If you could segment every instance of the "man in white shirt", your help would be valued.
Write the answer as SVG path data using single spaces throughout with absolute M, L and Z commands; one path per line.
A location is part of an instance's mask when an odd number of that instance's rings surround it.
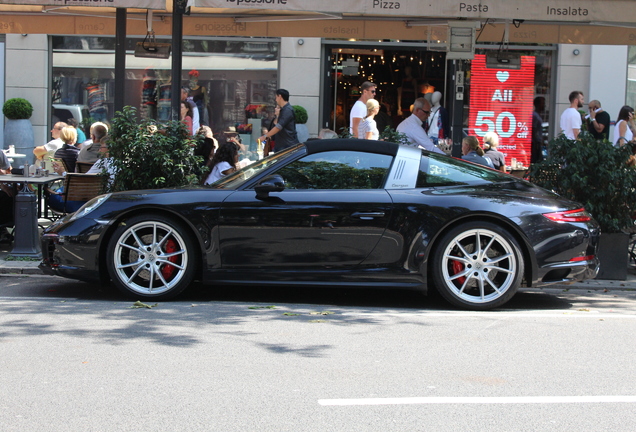
M 418 98 L 414 101 L 412 114 L 400 123 L 396 130 L 406 136 L 410 144 L 415 147 L 419 146 L 429 151 L 442 154 L 446 154 L 435 145 L 434 145 L 422 127 L 423 122 L 429 117 L 431 109 L 429 101 L 422 97 L 423 98 Z
M 360 87 L 361 95 L 352 108 L 350 114 L 350 133 L 355 138 L 365 138 L 358 136 L 358 128 L 363 118 L 367 116 L 367 112 L 366 101 L 375 97 L 377 86 L 369 81 L 365 81 Z
M 565 110 L 561 116 L 560 122 L 560 126 L 563 132 L 568 139 L 575 140 L 577 139 L 581 129 L 582 121 L 581 115 L 578 110 L 578 108 L 582 108 L 584 104 L 584 94 L 580 91 L 574 91 L 569 94 L 570 107 Z
M 60 138 L 60 132 L 63 128 L 69 126 L 63 122 L 57 122 L 51 131 L 51 135 L 53 139 L 43 146 L 39 146 L 34 148 L 33 152 L 37 159 L 41 159 L 45 155 L 50 152 L 52 154 L 63 146 L 64 142 Z

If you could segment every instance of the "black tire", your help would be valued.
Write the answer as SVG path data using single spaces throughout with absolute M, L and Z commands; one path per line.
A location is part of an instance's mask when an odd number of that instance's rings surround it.
M 121 291 L 134 299 L 167 300 L 175 297 L 190 285 L 195 275 L 197 259 L 195 243 L 191 236 L 181 223 L 165 216 L 144 214 L 133 217 L 120 224 L 109 241 L 107 252 L 107 267 L 112 282 Z
M 472 310 L 487 310 L 500 307 L 512 298 L 520 286 L 524 272 L 524 262 L 518 242 L 508 231 L 492 223 L 476 221 L 466 223 L 454 228 L 444 235 L 436 246 L 432 256 L 432 275 L 435 288 L 447 301 L 460 308 Z

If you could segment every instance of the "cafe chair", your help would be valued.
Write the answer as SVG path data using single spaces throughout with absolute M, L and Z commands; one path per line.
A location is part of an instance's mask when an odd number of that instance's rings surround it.
M 93 165 L 93 163 L 87 162 L 78 162 L 80 161 L 76 162 L 76 172 L 79 173 L 86 173 Z
M 48 209 L 55 215 L 60 216 L 77 211 L 85 202 L 101 194 L 103 190 L 104 177 L 100 175 L 81 173 L 67 173 L 64 179 L 64 183 L 63 187 L 57 190 L 48 190 L 46 201 Z

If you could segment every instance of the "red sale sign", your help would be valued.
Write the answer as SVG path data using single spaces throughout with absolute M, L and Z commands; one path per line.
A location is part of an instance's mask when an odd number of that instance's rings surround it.
M 509 166 L 513 157 L 527 167 L 530 163 L 531 149 L 531 132 L 534 90 L 535 56 L 521 56 L 521 69 L 500 69 L 486 67 L 486 55 L 475 55 L 471 68 L 470 89 L 469 135 L 474 135 L 481 138 L 488 132 L 496 132 L 499 137 L 499 149 L 506 157 L 506 164 Z

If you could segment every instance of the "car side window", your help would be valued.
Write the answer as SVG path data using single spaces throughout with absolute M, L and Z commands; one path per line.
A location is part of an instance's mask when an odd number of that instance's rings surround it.
M 378 189 L 384 186 L 386 175 L 394 157 L 387 155 L 354 151 L 329 151 L 309 155 L 291 163 L 278 171 L 285 181 L 285 189 Z
M 443 156 L 439 157 L 432 154 L 422 154 L 418 176 L 416 183 L 417 188 L 444 186 L 451 186 L 472 184 L 476 182 L 486 181 L 493 182 L 510 180 L 506 176 L 499 172 L 485 167 L 471 164 L 467 164 L 459 160 Z

